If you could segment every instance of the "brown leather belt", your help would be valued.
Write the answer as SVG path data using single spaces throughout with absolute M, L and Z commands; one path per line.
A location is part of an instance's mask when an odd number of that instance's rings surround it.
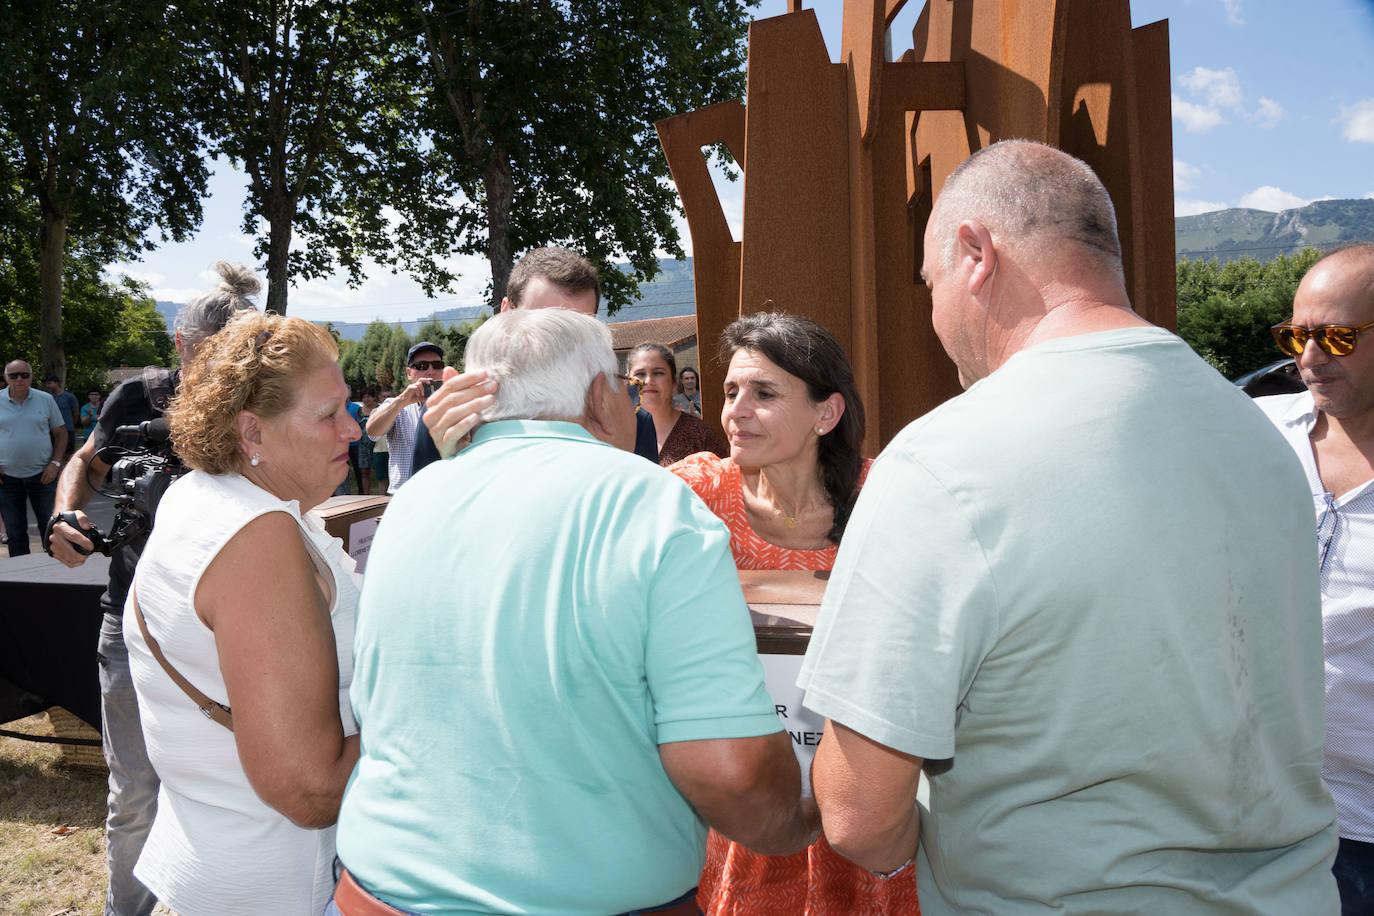
M 343 916 L 404 916 L 404 912 L 380 900 L 360 886 L 345 868 L 334 891 L 334 904 Z
M 405 912 L 380 900 L 360 886 L 345 868 L 334 891 L 334 904 L 343 916 L 405 916 Z M 700 912 L 693 896 L 668 909 L 652 911 L 655 916 L 699 916 Z

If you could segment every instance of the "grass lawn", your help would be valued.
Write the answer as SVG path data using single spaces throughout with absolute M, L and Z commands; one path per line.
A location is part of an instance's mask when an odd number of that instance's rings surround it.
M 63 765 L 58 746 L 0 737 L 0 912 L 9 916 L 98 916 L 102 913 L 106 880 L 104 831 L 106 778 L 103 773 Z M 52 734 L 46 716 L 38 715 L 7 725 L 8 730 L 39 734 Z

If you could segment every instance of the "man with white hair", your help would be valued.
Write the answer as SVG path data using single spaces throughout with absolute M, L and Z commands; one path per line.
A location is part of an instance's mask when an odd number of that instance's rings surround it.
M 799 679 L 808 706 L 829 718 L 812 778 L 828 839 L 839 852 L 882 875 L 916 864 L 923 913 L 1162 913 L 1335 914 L 1339 905 L 1330 869 L 1336 846 L 1335 811 L 1321 777 L 1323 665 L 1311 508 L 1300 469 L 1259 411 L 1176 337 L 1134 314 L 1125 290 L 1114 212 L 1105 188 L 1085 163 L 1042 144 L 1013 140 L 985 148 L 954 170 L 937 199 L 924 238 L 923 276 L 932 293 L 934 328 L 968 390 L 905 428 L 877 459 L 851 518 Z M 915 804 L 923 764 L 930 784 L 928 810 Z
M 708 825 L 765 853 L 787 854 L 805 848 L 819 826 L 812 802 L 802 800 L 799 770 L 768 695 L 724 526 L 678 479 L 631 453 L 637 427 L 605 324 L 565 309 L 518 309 L 498 314 L 475 333 L 467 349 L 467 366 L 487 372 L 500 385 L 468 449 L 415 475 L 390 504 L 372 546 L 357 621 L 352 695 L 364 750 L 342 804 L 337 849 L 345 868 L 330 913 L 377 913 L 378 901 L 404 911 L 600 916 L 637 913 L 693 914 Z

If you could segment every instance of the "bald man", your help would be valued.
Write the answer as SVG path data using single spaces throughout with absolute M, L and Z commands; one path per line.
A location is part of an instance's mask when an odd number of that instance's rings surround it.
M 949 176 L 925 232 L 923 276 L 932 293 L 932 324 L 968 390 L 905 428 L 876 461 L 846 532 L 799 680 L 808 706 L 829 718 L 812 777 L 828 840 L 841 853 L 881 875 L 916 866 L 923 914 L 1160 913 L 1335 914 L 1339 903 L 1330 870 L 1336 840 L 1333 804 L 1321 780 L 1322 688 L 1321 632 L 1309 505 L 1299 469 L 1259 410 L 1172 334 L 1141 320 L 1127 300 L 1112 200 L 1087 164 L 1041 144 L 1012 140 L 980 150 Z M 929 807 L 918 808 L 915 796 L 923 765 L 929 782 Z
M 1326 736 L 1323 775 L 1335 799 L 1341 832 L 1335 868 L 1344 914 L 1374 914 L 1374 338 L 1374 244 L 1367 243 L 1335 251 L 1314 264 L 1298 287 L 1291 319 L 1273 329 L 1281 350 L 1295 359 L 1307 392 L 1258 399 L 1257 403 L 1284 436 L 1302 463 L 1317 522 L 1318 562 L 1326 659 Z

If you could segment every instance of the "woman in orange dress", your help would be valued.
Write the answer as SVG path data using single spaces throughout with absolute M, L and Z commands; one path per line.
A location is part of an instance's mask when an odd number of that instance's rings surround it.
M 721 423 L 729 439 L 730 457 L 698 453 L 670 466 L 725 523 L 731 533 L 731 548 L 739 569 L 831 570 L 849 514 L 871 461 L 861 458 L 865 415 L 844 350 L 830 333 L 810 319 L 779 313 L 758 313 L 741 318 L 724 330 L 721 357 L 729 356 Z M 761 856 L 712 831 L 697 900 L 706 916 L 906 916 L 919 913 L 914 866 L 909 866 L 882 879 L 836 854 L 823 837 L 805 851 L 786 857 Z

